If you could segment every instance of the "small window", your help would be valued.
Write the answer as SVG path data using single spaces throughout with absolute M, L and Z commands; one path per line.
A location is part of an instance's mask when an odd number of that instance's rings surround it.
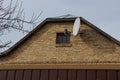
M 64 33 L 57 33 L 56 42 L 57 44 L 61 44 L 70 43 L 70 35 L 67 34 L 66 36 Z

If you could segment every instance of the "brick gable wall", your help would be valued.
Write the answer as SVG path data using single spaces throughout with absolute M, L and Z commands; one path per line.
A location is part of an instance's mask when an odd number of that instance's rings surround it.
M 33 36 L 26 41 L 9 56 L 4 57 L 6 58 L 1 58 L 0 60 L 0 64 L 8 63 L 9 64 L 27 64 L 31 63 L 38 64 L 52 64 L 56 63 L 61 64 L 66 64 L 70 63 L 74 64 L 89 63 L 116 63 L 120 62 L 120 46 L 115 43 L 102 35 L 98 32 L 93 29 L 84 23 L 82 23 L 80 31 L 81 30 L 86 30 L 85 33 L 82 34 L 75 37 L 71 35 L 71 39 L 70 40 L 71 46 L 64 47 L 66 46 L 61 47 L 57 46 L 56 43 L 56 33 L 59 32 L 63 32 L 66 27 L 70 33 L 71 32 L 72 34 L 72 30 L 73 22 L 50 22 L 45 25 L 44 25 L 43 29 L 42 29 L 34 34 Z

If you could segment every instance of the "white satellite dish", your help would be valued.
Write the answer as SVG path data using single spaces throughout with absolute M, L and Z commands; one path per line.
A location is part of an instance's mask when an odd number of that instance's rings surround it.
M 76 19 L 73 26 L 73 36 L 77 36 L 78 33 L 80 28 L 80 18 L 76 18 Z

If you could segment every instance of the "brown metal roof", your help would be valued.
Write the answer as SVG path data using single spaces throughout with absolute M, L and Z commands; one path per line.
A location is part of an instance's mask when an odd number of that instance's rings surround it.
M 94 70 L 78 69 L 28 69 L 24 70 L 22 69 L 20 70 L 0 70 L 0 80 L 120 80 L 120 70 Z
M 39 30 L 44 27 L 42 26 L 49 22 L 61 22 L 65 21 L 63 22 L 68 21 L 72 21 L 72 22 L 77 18 L 75 17 L 73 18 L 48 18 L 46 19 L 41 23 L 34 29 L 30 32 L 23 38 L 10 48 L 7 50 L 1 53 L 0 52 L 0 57 L 6 56 L 7 55 L 11 53 L 11 51 L 13 51 L 22 44 L 23 44 L 23 42 L 27 40 L 29 38 L 35 33 L 37 33 L 35 32 Z M 108 34 L 102 30 L 100 29 L 96 26 L 91 23 L 82 17 L 80 17 L 80 20 L 85 23 L 89 25 L 90 27 L 94 29 L 100 33 L 104 36 L 113 41 L 117 44 L 120 45 L 120 41 L 119 41 Z

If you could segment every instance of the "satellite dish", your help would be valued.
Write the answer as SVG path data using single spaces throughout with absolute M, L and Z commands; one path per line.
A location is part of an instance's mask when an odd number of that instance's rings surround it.
M 76 19 L 73 26 L 73 36 L 77 36 L 78 33 L 80 28 L 80 18 L 76 18 Z

